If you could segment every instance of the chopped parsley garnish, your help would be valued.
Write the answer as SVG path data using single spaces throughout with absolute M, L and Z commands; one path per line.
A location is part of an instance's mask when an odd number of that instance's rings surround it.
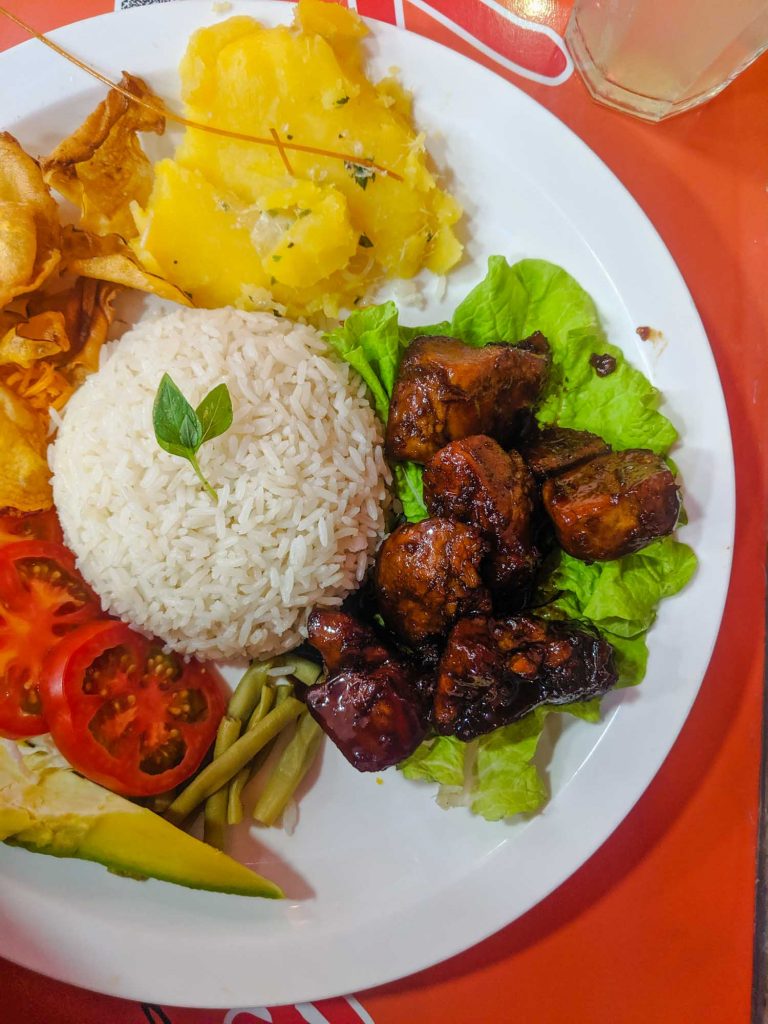
M 349 161 L 344 161 L 344 165 L 346 170 L 360 187 L 365 190 L 369 182 L 375 181 L 376 175 L 375 171 L 371 167 Z

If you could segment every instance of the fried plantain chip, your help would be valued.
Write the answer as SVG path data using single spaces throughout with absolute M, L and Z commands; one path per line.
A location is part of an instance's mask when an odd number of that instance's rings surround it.
M 33 364 L 27 369 L 11 364 L 0 366 L 0 385 L 6 386 L 27 404 L 34 411 L 48 420 L 50 409 L 61 410 L 71 396 L 76 387 L 50 362 L 44 360 Z
M 98 369 L 100 350 L 106 340 L 114 315 L 114 299 L 121 288 L 113 283 L 79 277 L 71 288 L 54 294 L 38 293 L 30 297 L 25 304 L 25 315 L 0 313 L 0 380 L 35 411 L 45 415 L 51 406 L 59 411 L 88 374 Z
M 161 277 L 145 270 L 128 244 L 118 234 L 100 235 L 66 226 L 63 233 L 63 260 L 64 268 L 78 275 L 110 282 L 154 294 L 162 298 L 188 306 L 192 304 L 187 294 Z
M 70 345 L 65 318 L 60 312 L 48 311 L 38 314 L 10 328 L 0 339 L 0 366 L 11 363 L 28 369 L 33 363 L 53 357 L 69 351 Z
M 15 297 L 32 291 L 39 287 L 57 267 L 60 259 L 60 228 L 57 207 L 45 183 L 39 166 L 22 148 L 16 139 L 3 131 L 0 135 L 0 307 L 4 307 Z
M 128 206 L 134 199 L 144 206 L 148 200 L 152 185 L 152 167 L 137 138 L 137 132 L 163 133 L 166 125 L 161 103 L 141 79 L 124 72 L 119 84 L 131 94 L 157 105 L 154 110 L 135 102 L 113 89 L 72 135 L 63 140 L 42 163 L 45 181 L 81 209 L 81 227 L 102 234 L 115 232 L 126 238 L 136 235 L 137 231 Z
M 79 384 L 86 375 L 98 369 L 100 351 L 107 338 L 114 316 L 114 302 L 121 286 L 105 281 L 80 276 L 72 288 L 45 301 L 46 308 L 53 315 L 62 315 L 69 343 L 69 349 L 63 361 L 57 360 L 66 377 L 75 385 Z
M 49 469 L 46 459 L 46 421 L 34 413 L 31 408 L 10 389 L 0 384 L 0 477 L 0 507 L 10 507 L 24 512 L 50 508 L 53 504 Z

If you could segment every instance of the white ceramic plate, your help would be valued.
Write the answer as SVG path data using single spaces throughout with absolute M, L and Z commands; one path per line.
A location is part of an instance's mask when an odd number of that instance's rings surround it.
M 408 782 L 391 769 L 382 779 L 355 773 L 332 747 L 326 748 L 319 776 L 302 799 L 300 824 L 291 838 L 275 830 L 236 837 L 237 854 L 283 884 L 291 898 L 273 902 L 195 892 L 152 881 L 141 884 L 112 876 L 96 865 L 41 857 L 5 847 L 0 848 L 0 954 L 48 975 L 114 995 L 197 1007 L 276 1004 L 326 997 L 387 982 L 457 953 L 518 917 L 558 886 L 600 846 L 632 808 L 670 750 L 699 689 L 716 637 L 728 584 L 734 516 L 733 464 L 728 423 L 717 372 L 700 320 L 682 278 L 658 235 L 636 203 L 594 154 L 549 113 L 490 71 L 418 36 L 376 24 L 370 42 L 373 68 L 382 74 L 393 64 L 416 97 L 416 121 L 432 132 L 431 149 L 467 209 L 468 261 L 451 277 L 447 297 L 407 316 L 414 323 L 440 320 L 481 276 L 487 254 L 544 257 L 566 267 L 596 299 L 610 336 L 659 385 L 684 441 L 674 456 L 683 472 L 690 523 L 682 533 L 701 558 L 698 575 L 682 595 L 665 603 L 652 633 L 648 676 L 640 689 L 608 696 L 602 724 L 564 723 L 547 769 L 554 797 L 542 813 L 528 820 L 490 825 L 462 810 L 443 812 L 433 803 L 430 788 Z M 123 68 L 140 75 L 168 98 L 177 96 L 175 69 L 191 30 L 216 20 L 209 0 L 192 0 L 99 17 L 55 33 L 54 38 L 117 78 Z M 0 126 L 15 132 L 32 151 L 45 153 L 103 97 L 101 87 L 34 41 L 0 56 Z M 251 13 L 273 24 L 291 18 L 288 4 L 234 3 L 233 13 Z M 663 330 L 663 346 L 640 342 L 634 329 L 642 324 Z

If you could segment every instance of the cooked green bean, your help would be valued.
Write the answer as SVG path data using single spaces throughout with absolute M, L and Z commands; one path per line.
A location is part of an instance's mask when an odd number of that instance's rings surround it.
M 261 697 L 258 705 L 252 714 L 247 725 L 247 729 L 250 730 L 256 726 L 267 715 L 274 705 L 276 697 L 276 689 L 272 684 L 268 684 L 262 691 Z
M 321 667 L 308 659 L 300 658 L 296 658 L 293 664 L 293 668 L 290 674 L 294 675 L 298 680 L 306 685 L 310 686 L 316 683 L 322 672 Z
M 242 768 L 230 783 L 228 788 L 227 805 L 227 825 L 233 825 L 240 824 L 243 814 L 241 793 L 252 775 L 252 763 Z M 258 705 L 254 711 L 248 723 L 247 729 L 251 730 L 266 716 L 271 709 L 275 699 L 275 690 L 268 684 L 263 687 Z
M 261 769 L 269 757 L 277 740 L 275 736 L 256 756 L 250 766 L 250 771 L 252 776 L 256 775 Z M 293 696 L 294 689 L 293 684 L 281 679 L 281 683 L 276 687 L 275 707 L 279 707 L 287 698 Z
M 173 789 L 163 793 L 159 794 L 147 799 L 146 806 L 155 813 L 161 815 L 165 812 L 172 802 L 176 794 L 177 790 Z
M 253 759 L 256 754 L 304 709 L 304 704 L 289 696 L 252 729 L 246 732 L 223 753 L 202 770 L 176 798 L 166 813 L 166 818 L 176 825 L 183 823 L 203 801 L 223 787 L 244 767 Z
M 271 677 L 269 684 L 277 693 L 280 689 L 290 688 L 289 692 L 292 694 L 293 690 L 293 684 L 287 675 L 278 675 L 280 676 Z
M 284 670 L 286 674 L 295 676 L 298 680 L 306 685 L 312 685 L 316 683 L 322 672 L 322 668 L 314 662 L 302 657 L 287 654 L 280 659 L 276 660 L 275 665 L 281 666 Z
M 224 849 L 225 828 L 227 813 L 227 790 L 223 789 L 210 795 L 206 802 L 204 813 L 204 838 L 206 842 L 219 849 Z M 219 724 L 213 752 L 214 761 L 223 755 L 239 737 L 242 724 L 239 718 L 225 715 Z
M 317 754 L 322 736 L 321 729 L 305 709 L 298 722 L 293 737 L 287 745 L 271 774 L 254 808 L 253 815 L 255 819 L 266 825 L 271 825 L 279 818 L 298 787 Z
M 275 702 L 275 706 L 278 707 L 289 697 L 293 695 L 293 684 L 289 683 L 279 686 L 277 689 L 277 694 Z
M 263 661 L 251 665 L 245 672 L 232 695 L 227 710 L 228 716 L 243 721 L 249 718 L 259 701 L 262 689 L 269 678 L 268 674 L 273 665 L 273 661 Z

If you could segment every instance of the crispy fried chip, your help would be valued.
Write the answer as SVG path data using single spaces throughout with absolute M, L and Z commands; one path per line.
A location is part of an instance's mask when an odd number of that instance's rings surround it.
M 161 102 L 141 79 L 124 72 L 120 85 L 134 95 L 158 105 L 155 111 L 132 101 L 113 89 L 72 135 L 63 140 L 42 163 L 45 181 L 81 209 L 81 227 L 101 234 L 115 232 L 128 239 L 137 233 L 128 205 L 135 200 L 145 206 L 152 188 L 152 167 L 137 138 L 137 132 L 163 133 L 165 125 Z
M 100 350 L 106 340 L 114 315 L 114 299 L 120 289 L 117 284 L 81 277 L 69 289 L 53 294 L 38 293 L 30 297 L 25 304 L 25 316 L 18 313 L 0 313 L 0 384 L 5 384 L 37 412 L 47 414 L 50 405 L 59 410 L 87 375 L 98 368 Z
M 162 298 L 189 306 L 191 302 L 187 294 L 160 277 L 145 270 L 132 250 L 118 234 L 97 235 L 70 227 L 65 227 L 63 236 L 64 268 L 78 275 L 110 282 L 154 294 Z
M 70 345 L 64 317 L 61 313 L 51 311 L 40 313 L 23 322 L 12 327 L 0 339 L 0 365 L 11 363 L 26 368 L 38 361 L 50 358 L 69 351 Z
M 53 503 L 49 469 L 46 459 L 46 432 L 45 421 L 31 410 L 29 406 L 8 388 L 0 384 L 0 477 L 0 507 L 8 506 L 24 512 L 50 508 Z
M 60 261 L 60 228 L 57 207 L 45 183 L 39 166 L 21 147 L 16 139 L 8 133 L 0 133 L 0 307 L 4 307 L 15 297 L 37 289 L 50 275 Z
M 47 419 L 51 408 L 58 411 L 65 405 L 75 388 L 60 370 L 47 361 L 39 361 L 26 369 L 10 364 L 0 367 L 0 385 L 6 386 L 25 402 L 35 412 Z
M 69 348 L 62 367 L 64 373 L 73 384 L 79 384 L 86 375 L 98 369 L 100 350 L 106 339 L 114 317 L 114 301 L 121 287 L 111 282 L 80 277 L 72 288 L 47 300 L 44 304 L 50 315 L 62 316 L 69 344 Z

